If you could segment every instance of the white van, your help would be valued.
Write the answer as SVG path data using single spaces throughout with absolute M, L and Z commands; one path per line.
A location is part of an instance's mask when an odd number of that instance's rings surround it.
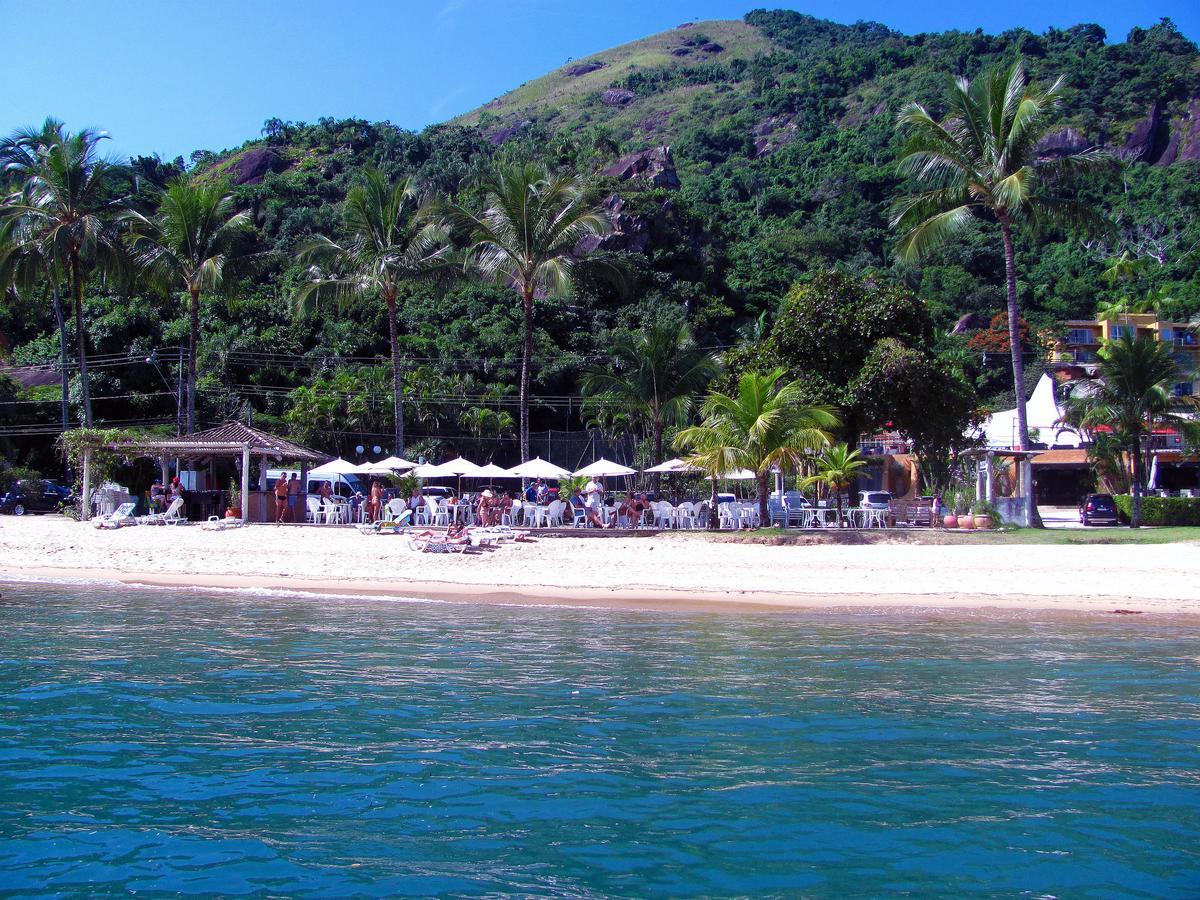
M 318 476 L 308 475 L 308 493 L 316 494 L 320 485 L 325 482 L 329 482 L 336 496 L 347 499 L 357 492 L 367 493 L 367 489 L 356 475 L 332 475 Z M 289 479 L 293 471 L 299 476 L 299 469 L 267 469 L 267 491 L 272 490 L 277 480 L 282 477 Z

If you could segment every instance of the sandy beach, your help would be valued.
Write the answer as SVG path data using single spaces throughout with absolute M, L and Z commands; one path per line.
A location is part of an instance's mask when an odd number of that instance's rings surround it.
M 55 516 L 0 519 L 0 578 L 78 578 L 169 586 L 272 588 L 317 592 L 479 601 L 597 605 L 646 608 L 790 607 L 1007 608 L 1109 612 L 1118 609 L 1151 613 L 1200 614 L 1200 559 L 1192 545 L 936 545 L 911 542 L 787 546 L 713 541 L 697 534 L 595 539 L 547 537 L 475 555 L 419 554 L 399 536 L 367 536 L 347 528 L 256 526 L 214 533 L 197 527 L 133 527 L 105 532 Z

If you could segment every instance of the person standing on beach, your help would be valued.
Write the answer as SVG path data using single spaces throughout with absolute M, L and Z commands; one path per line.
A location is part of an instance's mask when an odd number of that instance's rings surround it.
M 299 521 L 297 517 L 300 506 L 300 497 L 301 485 L 298 477 L 298 473 L 292 472 L 287 486 L 288 498 L 287 502 L 289 519 L 293 523 Z
M 601 515 L 603 504 L 604 487 L 602 481 L 598 478 L 594 478 L 588 482 L 583 491 L 586 500 L 587 516 L 587 521 L 601 528 L 609 527 L 604 524 Z
M 276 512 L 275 517 L 275 523 L 280 524 L 283 522 L 289 506 L 289 485 L 284 473 L 276 480 L 274 488 Z

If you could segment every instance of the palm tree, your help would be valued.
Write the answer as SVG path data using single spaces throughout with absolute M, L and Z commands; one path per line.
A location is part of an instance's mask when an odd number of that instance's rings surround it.
M 823 449 L 815 461 L 816 472 L 803 480 L 806 486 L 817 484 L 825 485 L 834 496 L 838 523 L 842 522 L 841 492 L 852 484 L 859 471 L 867 465 L 867 461 L 861 458 L 859 451 L 850 449 L 844 442 Z
M 1063 78 L 1043 90 L 1027 83 L 1022 63 L 1018 61 L 1007 68 L 997 68 L 972 82 L 960 77 L 952 82 L 947 99 L 949 111 L 940 123 L 920 104 L 908 103 L 899 114 L 899 125 L 909 133 L 899 169 L 927 187 L 923 191 L 896 201 L 891 212 L 891 226 L 904 231 L 896 251 L 901 260 L 916 261 L 966 226 L 980 212 L 999 223 L 1004 251 L 1010 345 L 1017 406 L 1019 449 L 1029 448 L 1013 235 L 1016 224 L 1027 221 L 1094 223 L 1098 217 L 1083 205 L 1052 196 L 1049 189 L 1065 176 L 1110 162 L 1110 157 L 1093 149 L 1050 160 L 1038 157 L 1037 144 L 1050 128 L 1050 117 L 1063 101 Z
M 107 135 L 87 128 L 71 134 L 58 120 L 48 119 L 40 130 L 28 128 L 9 137 L 0 151 L 6 166 L 22 186 L 0 206 L 0 216 L 5 220 L 20 219 L 28 241 L 37 244 L 53 285 L 60 271 L 70 282 L 74 309 L 84 425 L 91 428 L 92 417 L 83 311 L 84 282 L 96 268 L 116 269 L 120 262 L 120 244 L 113 224 L 124 206 L 108 197 L 109 178 L 114 166 L 98 155 L 97 146 Z
M 1068 401 L 1067 420 L 1077 427 L 1090 431 L 1103 427 L 1109 429 L 1132 459 L 1132 502 L 1131 527 L 1139 527 L 1141 520 L 1144 442 L 1158 427 L 1169 426 L 1182 433 L 1192 446 L 1200 441 L 1200 423 L 1190 416 L 1180 415 L 1171 388 L 1183 377 L 1169 343 L 1144 335 L 1135 338 L 1127 334 L 1101 347 L 1095 380 L 1087 390 L 1076 390 Z
M 663 434 L 665 427 L 684 424 L 692 410 L 695 397 L 719 372 L 719 363 L 714 355 L 696 346 L 686 324 L 669 324 L 661 321 L 637 332 L 622 331 L 616 334 L 610 346 L 611 364 L 590 368 L 581 380 L 584 391 L 609 404 L 625 410 L 648 426 L 653 440 L 654 466 L 663 461 Z
M 48 249 L 37 240 L 37 234 L 23 218 L 13 217 L 0 221 L 0 287 L 14 292 L 17 296 L 35 294 L 39 289 L 48 291 L 57 323 L 60 357 L 61 418 L 64 431 L 70 426 L 68 341 L 61 299 L 61 273 Z
M 189 334 L 186 403 L 186 427 L 189 434 L 196 430 L 196 411 L 197 356 L 200 334 L 199 300 L 202 293 L 222 288 L 227 257 L 235 245 L 236 237 L 252 228 L 249 213 L 235 211 L 235 202 L 227 183 L 219 181 L 205 182 L 180 176 L 167 185 L 155 214 L 149 217 L 132 210 L 123 215 L 131 229 L 131 245 L 135 254 L 135 263 L 150 283 L 170 292 L 182 290 L 188 295 Z
M 395 454 L 402 454 L 405 444 L 405 423 L 397 309 L 404 282 L 434 277 L 448 272 L 451 255 L 448 228 L 434 215 L 435 203 L 423 196 L 416 181 L 409 177 L 390 182 L 378 169 L 367 168 L 362 181 L 347 192 L 343 216 L 351 237 L 342 244 L 320 235 L 311 238 L 298 250 L 297 260 L 310 265 L 309 278 L 296 293 L 295 302 L 299 311 L 306 312 L 323 296 L 341 302 L 366 295 L 378 294 L 386 304 L 393 373 Z
M 535 298 L 540 294 L 566 292 L 577 264 L 576 249 L 581 239 L 605 233 L 609 223 L 600 210 L 587 204 L 581 182 L 568 174 L 552 174 L 532 162 L 497 167 L 483 177 L 480 186 L 484 195 L 484 209 L 478 213 L 458 204 L 450 208 L 451 217 L 469 234 L 470 248 L 466 263 L 483 275 L 515 289 L 520 297 L 522 313 L 522 358 L 519 385 L 519 442 L 522 462 L 529 458 L 529 398 L 533 351 L 533 322 Z
M 740 468 L 750 469 L 755 473 L 761 521 L 768 522 L 768 480 L 773 467 L 787 472 L 798 469 L 806 456 L 829 444 L 831 430 L 839 427 L 840 421 L 830 407 L 807 405 L 802 398 L 800 382 L 780 383 L 785 370 L 778 368 L 766 374 L 748 372 L 740 377 L 735 395 L 712 391 L 703 402 L 701 424 L 681 430 L 675 440 L 675 447 L 691 451 L 684 460 L 704 470 L 713 480 L 713 520 L 716 512 L 716 479 Z

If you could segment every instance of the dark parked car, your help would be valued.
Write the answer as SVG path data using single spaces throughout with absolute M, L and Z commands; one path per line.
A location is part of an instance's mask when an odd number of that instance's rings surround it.
M 1106 494 L 1089 494 L 1081 501 L 1079 509 L 1081 524 L 1085 526 L 1102 524 L 1117 525 L 1119 520 L 1117 510 L 1113 496 Z
M 71 489 L 51 481 L 29 480 L 20 480 L 0 500 L 0 513 L 23 515 L 27 513 L 57 512 L 62 505 L 71 499 L 72 493 Z

